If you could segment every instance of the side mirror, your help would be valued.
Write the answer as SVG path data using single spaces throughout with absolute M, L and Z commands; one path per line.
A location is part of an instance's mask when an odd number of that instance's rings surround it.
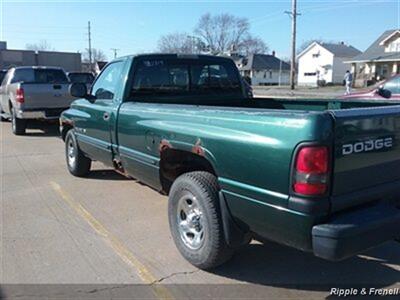
M 391 96 L 391 92 L 388 90 L 386 88 L 385 90 L 383 86 L 379 86 L 379 87 L 376 91 L 377 94 L 384 98 L 389 99 Z
M 92 103 L 94 103 L 96 99 L 96 97 L 89 94 L 88 93 L 86 84 L 82 83 L 71 83 L 69 87 L 69 92 L 71 96 L 78 98 L 83 98 L 87 100 Z

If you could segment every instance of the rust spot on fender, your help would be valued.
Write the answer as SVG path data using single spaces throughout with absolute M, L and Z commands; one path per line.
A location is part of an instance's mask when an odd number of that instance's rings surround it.
M 201 145 L 201 141 L 202 140 L 198 139 L 192 148 L 192 153 L 202 156 L 205 156 L 205 152 Z
M 160 153 L 168 149 L 171 149 L 172 147 L 168 140 L 164 139 L 162 139 L 159 146 L 159 151 Z

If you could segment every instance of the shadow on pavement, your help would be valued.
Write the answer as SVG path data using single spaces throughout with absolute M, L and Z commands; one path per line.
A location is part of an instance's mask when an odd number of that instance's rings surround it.
M 131 180 L 133 179 L 124 176 L 112 169 L 104 169 L 100 170 L 91 170 L 87 176 L 85 177 L 88 179 L 108 180 Z
M 384 264 L 400 265 L 400 244 L 391 242 L 369 251 L 365 254 L 368 258 L 357 256 L 341 262 L 330 262 L 315 257 L 310 253 L 306 253 L 270 242 L 266 244 L 252 244 L 238 251 L 232 261 L 213 271 L 215 274 L 233 279 L 250 283 L 278 287 L 291 287 L 297 290 L 326 291 L 336 287 L 366 286 L 378 288 L 392 285 L 400 281 L 400 271 Z
M 36 121 L 29 121 L 28 125 L 27 126 L 26 132 L 24 136 L 31 137 L 29 136 L 39 137 L 43 137 L 60 136 L 59 130 L 59 126 L 57 122 L 51 123 Z

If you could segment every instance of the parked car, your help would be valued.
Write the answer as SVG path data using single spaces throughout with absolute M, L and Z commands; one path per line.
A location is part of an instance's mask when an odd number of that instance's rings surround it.
M 366 91 L 357 92 L 342 96 L 342 99 L 367 99 L 384 100 L 388 99 L 395 100 L 400 100 L 400 74 L 389 79 L 384 81 L 377 84 L 373 87 Z
M 71 83 L 82 83 L 86 84 L 88 90 L 90 89 L 95 77 L 94 76 L 92 73 L 88 72 L 68 72 L 67 75 Z
M 10 69 L 7 73 L 1 85 L 0 92 L 0 102 L 1 116 L 2 120 L 8 119 L 12 119 L 12 129 L 15 135 L 20 135 L 25 134 L 27 121 L 32 119 L 51 120 L 57 120 L 63 110 L 67 109 L 74 98 L 68 94 L 69 81 L 63 69 L 54 67 L 37 67 L 18 67 Z
M 60 130 L 65 143 L 66 162 L 69 172 L 76 176 L 86 176 L 90 170 L 92 161 L 97 160 L 162 192 L 169 195 L 168 212 L 170 231 L 180 253 L 192 264 L 203 269 L 213 268 L 228 260 L 236 248 L 249 242 L 251 238 L 275 241 L 313 254 L 327 260 L 341 260 L 380 244 L 400 237 L 400 204 L 398 195 L 400 191 L 400 129 L 397 125 L 400 121 L 400 106 L 389 106 L 390 103 L 358 102 L 335 100 L 276 100 L 248 97 L 244 84 L 233 61 L 227 58 L 210 56 L 152 55 L 122 57 L 108 64 L 94 82 L 91 94 L 87 94 L 85 85 L 77 83 L 70 85 L 71 94 L 82 99 L 76 100 L 69 109 L 63 112 L 60 119 Z M 342 103 L 355 109 L 341 109 Z

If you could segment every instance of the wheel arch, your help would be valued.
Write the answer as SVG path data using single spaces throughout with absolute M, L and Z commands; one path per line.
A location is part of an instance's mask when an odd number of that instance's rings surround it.
M 73 128 L 72 124 L 67 123 L 63 123 L 62 126 L 62 128 L 60 134 L 63 141 L 65 141 L 66 136 L 69 130 L 72 130 Z
M 171 186 L 174 180 L 181 175 L 185 173 L 196 171 L 204 171 L 208 172 L 219 178 L 213 163 L 204 155 L 198 153 L 193 151 L 189 151 L 170 147 L 166 147 L 160 151 L 159 173 L 162 190 L 164 193 L 168 194 Z

